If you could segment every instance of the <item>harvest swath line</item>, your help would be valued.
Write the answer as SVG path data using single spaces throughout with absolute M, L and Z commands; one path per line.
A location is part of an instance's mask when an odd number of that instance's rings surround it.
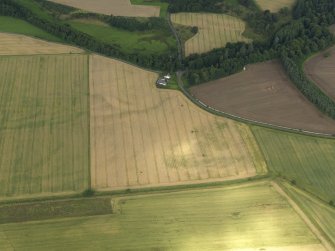
M 88 81 L 86 71 L 87 55 L 61 55 L 47 56 L 38 55 L 34 56 L 0 56 L 0 87 L 1 93 L 0 116 L 1 122 L 0 167 L 2 175 L 0 177 L 0 198 L 3 199 L 8 196 L 18 197 L 45 194 L 81 191 L 87 187 L 88 158 L 87 153 L 88 147 L 87 94 L 81 90 L 83 86 L 87 89 Z
M 264 173 L 266 168 L 255 142 L 253 135 L 247 126 L 208 114 L 191 103 L 179 92 L 156 89 L 154 85 L 158 75 L 114 60 L 92 55 L 90 62 L 91 68 L 90 80 L 91 96 L 91 133 L 92 147 L 91 156 L 92 170 L 92 187 L 99 189 L 119 189 L 190 183 L 196 183 L 253 176 L 257 173 Z
M 201 53 L 209 51 L 215 48 L 220 48 L 225 46 L 227 42 L 232 42 L 243 41 L 248 42 L 249 40 L 243 37 L 242 34 L 245 28 L 245 25 L 243 21 L 237 18 L 230 16 L 222 14 L 190 13 L 179 13 L 177 14 L 172 14 L 171 17 L 172 22 L 188 26 L 196 26 L 199 28 L 199 32 L 185 43 L 185 52 L 186 56 L 195 53 Z

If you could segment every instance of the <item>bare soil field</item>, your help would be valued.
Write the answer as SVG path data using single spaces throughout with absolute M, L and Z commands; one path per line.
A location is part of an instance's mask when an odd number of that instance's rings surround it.
M 196 183 L 239 178 L 252 176 L 266 171 L 266 165 L 260 152 L 253 135 L 248 126 L 226 119 L 211 115 L 191 103 L 179 92 L 167 90 L 160 90 L 155 87 L 155 81 L 159 75 L 115 60 L 93 55 L 90 60 L 91 124 L 91 182 L 93 187 L 97 189 L 116 189 Z
M 294 4 L 297 1 L 295 0 L 256 0 L 256 3 L 259 5 L 261 9 L 265 10 L 269 10 L 274 13 L 275 12 L 277 12 L 282 8 L 286 7 L 291 8 Z
M 306 73 L 312 81 L 320 87 L 327 95 L 335 100 L 335 45 L 333 47 L 323 52 L 318 54 L 307 61 L 304 65 L 304 69 Z
M 187 26 L 197 26 L 199 30 L 197 34 L 185 42 L 185 55 L 187 56 L 194 53 L 202 53 L 207 52 L 215 48 L 220 48 L 225 46 L 228 42 L 249 41 L 249 40 L 241 35 L 245 29 L 245 23 L 240 19 L 228 15 L 220 14 L 198 13 L 179 13 L 175 14 L 172 14 L 171 17 L 173 23 Z
M 10 34 L 4 33 L 0 33 L 0 55 L 23 55 L 46 54 L 54 54 L 77 53 L 81 53 L 84 51 L 78 48 L 60 44 L 48 42 L 41 40 L 22 35 Z
M 231 76 L 197 86 L 191 88 L 191 93 L 200 100 L 210 106 L 222 111 L 246 118 L 276 125 L 322 133 L 329 133 L 334 134 L 335 130 L 335 122 L 317 110 L 295 87 L 288 78 L 281 64 L 277 61 L 270 61 L 247 66 L 247 70 Z
M 52 0 L 50 1 L 70 6 L 88 11 L 93 12 L 109 15 L 120 16 L 146 17 L 159 17 L 160 13 L 160 6 L 150 6 L 132 5 L 130 0 L 97 0 L 91 1 L 93 0 Z

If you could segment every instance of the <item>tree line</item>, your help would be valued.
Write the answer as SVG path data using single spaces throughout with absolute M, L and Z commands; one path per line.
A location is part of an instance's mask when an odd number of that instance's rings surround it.
M 0 9 L 0 14 L 20 18 L 62 39 L 67 42 L 87 49 L 94 52 L 108 56 L 113 57 L 133 63 L 137 65 L 152 69 L 167 70 L 171 70 L 175 69 L 177 60 L 177 52 L 173 53 L 171 52 L 157 55 L 129 54 L 122 52 L 118 47 L 98 40 L 91 36 L 74 29 L 70 25 L 62 23 L 62 22 L 54 18 L 50 21 L 45 18 L 35 16 L 29 9 L 22 6 L 13 0 L 1 0 Z
M 320 0 L 316 1 L 310 0 L 298 0 L 298 1 L 294 8 L 293 13 L 294 20 L 280 31 L 278 31 L 273 40 L 273 46 L 279 50 L 280 50 L 281 61 L 290 78 L 297 88 L 314 104 L 323 112 L 335 120 L 335 104 L 334 100 L 327 96 L 317 85 L 307 78 L 303 70 L 302 63 L 301 63 L 307 56 L 324 49 L 335 43 L 334 36 L 328 31 L 328 26 L 335 22 L 335 1 L 331 0 Z
M 110 26 L 122 29 L 129 31 L 144 31 L 159 30 L 163 30 L 167 32 L 167 33 L 171 33 L 169 26 L 166 20 L 162 18 L 158 17 L 150 17 L 146 18 L 130 17 L 117 16 L 109 15 L 111 16 L 95 13 L 75 12 L 69 16 L 69 19 L 80 18 L 84 18 L 88 19 L 91 18 L 99 20 L 110 25 Z

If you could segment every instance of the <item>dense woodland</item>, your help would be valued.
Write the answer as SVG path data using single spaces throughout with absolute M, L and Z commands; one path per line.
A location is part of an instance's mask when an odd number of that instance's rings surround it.
M 335 102 L 326 95 L 313 83 L 307 79 L 302 69 L 302 62 L 309 56 L 334 44 L 334 37 L 327 27 L 335 22 L 335 0 L 298 0 L 291 14 L 292 18 L 287 23 L 281 23 L 280 19 L 287 15 L 287 10 L 283 10 L 278 14 L 272 14 L 268 11 L 264 11 L 262 15 L 254 19 L 259 23 L 263 22 L 264 16 L 268 16 L 270 28 L 271 32 L 268 32 L 266 41 L 260 42 L 254 42 L 250 44 L 242 43 L 229 44 L 224 48 L 220 49 L 216 49 L 210 52 L 199 55 L 191 55 L 184 60 L 185 67 L 188 69 L 186 77 L 190 85 L 194 85 L 223 77 L 241 71 L 245 65 L 275 58 L 281 59 L 285 68 L 293 82 L 302 93 L 323 112 L 335 119 Z M 256 15 L 257 9 L 254 13 L 249 15 Z

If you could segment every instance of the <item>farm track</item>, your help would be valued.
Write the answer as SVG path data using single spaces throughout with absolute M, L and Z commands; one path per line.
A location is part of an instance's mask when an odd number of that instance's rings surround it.
M 279 194 L 286 198 L 288 202 L 292 207 L 295 211 L 306 224 L 309 228 L 320 241 L 327 251 L 332 251 L 334 250 L 332 246 L 329 242 L 320 231 L 311 221 L 309 218 L 303 211 L 295 202 L 291 197 L 287 195 L 285 191 L 276 183 L 275 182 L 271 182 L 272 185 Z
M 145 187 L 195 183 L 255 176 L 257 172 L 255 167 L 260 173 L 264 172 L 265 164 L 261 158 L 257 147 L 251 148 L 245 145 L 253 142 L 254 138 L 247 126 L 232 121 L 227 119 L 219 118 L 205 112 L 189 103 L 181 93 L 165 90 L 158 90 L 154 85 L 157 75 L 117 61 L 97 56 L 92 56 L 90 80 L 91 86 L 91 102 L 92 186 L 98 189 L 121 189 L 135 187 Z
M 228 42 L 233 42 L 244 41 L 246 42 L 251 41 L 241 36 L 245 29 L 245 23 L 241 20 L 237 18 L 230 16 L 222 14 L 194 13 L 179 13 L 177 14 L 172 14 L 171 17 L 172 23 L 174 23 L 189 26 L 197 26 L 199 29 L 198 33 L 186 42 L 185 47 L 185 56 L 196 53 L 202 53 L 207 52 L 213 49 L 218 48 L 224 47 Z

